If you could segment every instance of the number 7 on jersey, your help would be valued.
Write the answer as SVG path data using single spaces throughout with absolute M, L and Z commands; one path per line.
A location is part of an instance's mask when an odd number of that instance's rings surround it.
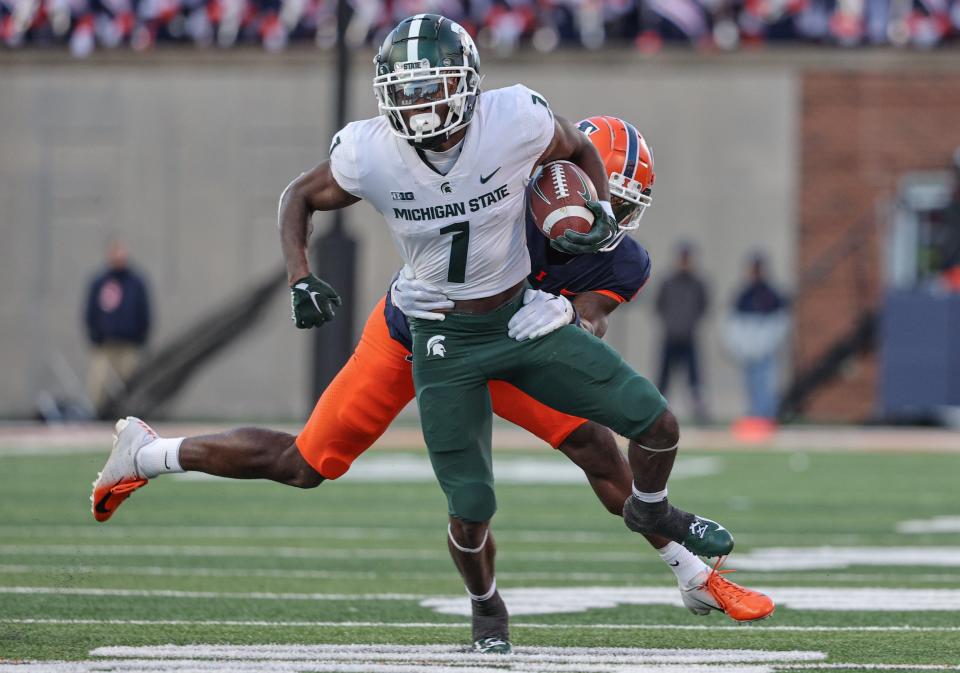
M 451 244 L 450 260 L 448 270 L 447 281 L 453 283 L 464 283 L 469 240 L 469 221 L 463 221 L 450 224 L 440 229 L 439 234 L 453 233 Z

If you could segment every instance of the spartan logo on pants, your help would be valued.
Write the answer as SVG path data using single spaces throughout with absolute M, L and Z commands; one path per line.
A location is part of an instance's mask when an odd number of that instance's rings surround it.
M 446 350 L 444 343 L 443 343 L 446 337 L 442 335 L 436 335 L 429 338 L 426 345 L 428 357 L 437 357 L 444 358 Z

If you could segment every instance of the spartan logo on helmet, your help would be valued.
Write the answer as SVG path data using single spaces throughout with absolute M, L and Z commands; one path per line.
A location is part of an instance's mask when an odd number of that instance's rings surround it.
M 428 339 L 426 346 L 428 357 L 438 357 L 442 358 L 445 357 L 446 348 L 444 344 L 445 336 L 443 335 L 434 335 Z
M 419 14 L 403 21 L 387 36 L 374 60 L 375 69 L 374 88 L 380 113 L 387 117 L 393 133 L 424 148 L 436 147 L 453 133 L 469 124 L 473 116 L 481 81 L 479 55 L 471 37 L 460 25 L 442 16 L 433 14 Z

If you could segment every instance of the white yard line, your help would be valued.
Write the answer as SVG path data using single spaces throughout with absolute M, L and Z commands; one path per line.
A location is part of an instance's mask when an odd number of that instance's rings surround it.
M 494 473 L 498 484 L 586 484 L 584 474 L 578 467 L 554 454 L 546 454 L 542 457 L 498 456 L 494 461 Z M 367 455 L 353 465 L 345 479 L 351 483 L 434 483 L 436 478 L 429 459 L 424 453 L 412 454 L 397 453 L 382 455 Z M 722 460 L 716 456 L 680 457 L 672 468 L 671 479 L 678 480 L 716 475 L 722 471 Z M 199 472 L 188 472 L 175 475 L 177 480 L 223 480 L 219 478 Z
M 387 663 L 376 661 L 353 662 L 283 661 L 218 661 L 183 659 L 101 659 L 77 662 L 56 661 L 9 664 L 0 663 L 0 673 L 276 673 L 780 673 L 785 671 L 802 670 L 935 671 L 960 671 L 959 665 L 836 664 L 828 665 L 816 663 L 792 664 L 774 662 L 767 664 L 716 663 L 663 663 L 571 664 L 551 662 L 543 663 L 493 659 L 489 656 L 479 661 L 468 659 L 465 653 L 464 659 L 451 662 L 424 662 L 422 658 L 413 659 L 409 662 Z
M 359 628 L 384 629 L 469 629 L 470 622 L 390 622 L 368 621 L 287 621 L 249 620 L 176 620 L 96 619 L 20 618 L 0 618 L 0 623 L 25 625 L 82 626 L 215 626 L 259 628 Z M 878 626 L 772 625 L 752 624 L 748 625 L 736 624 L 707 625 L 703 624 L 639 624 L 605 623 L 575 624 L 568 623 L 554 624 L 533 622 L 511 621 L 511 629 L 556 630 L 641 631 L 731 631 L 743 633 L 746 627 L 750 631 L 831 633 L 835 632 L 868 633 L 960 633 L 960 626 L 924 626 L 902 625 Z
M 0 538 L 9 537 L 46 540 L 67 538 L 129 541 L 142 538 L 147 542 L 169 539 L 179 541 L 196 539 L 207 540 L 291 539 L 308 540 L 332 539 L 339 540 L 437 540 L 437 528 L 372 527 L 270 526 L 223 525 L 215 526 L 162 525 L 137 526 L 112 523 L 108 526 L 74 525 L 0 525 Z M 608 532 L 590 530 L 496 529 L 496 539 L 513 544 L 533 543 L 542 544 L 606 544 L 614 546 L 632 543 L 636 537 L 625 528 L 615 523 L 615 529 Z M 886 534 L 827 533 L 811 532 L 790 533 L 789 538 L 793 541 L 810 539 L 810 547 L 833 544 L 844 547 L 861 540 L 877 545 L 887 538 L 902 545 L 902 538 L 892 531 Z M 739 544 L 754 546 L 771 537 L 743 532 L 736 538 Z M 440 538 L 442 542 L 445 528 L 440 527 Z
M 379 661 L 409 661 L 413 659 L 449 662 L 469 660 L 483 661 L 483 657 L 469 652 L 464 652 L 462 647 L 447 645 L 424 645 L 364 644 L 342 645 L 321 644 L 311 645 L 200 645 L 167 645 L 142 647 L 120 646 L 99 647 L 89 652 L 91 656 L 122 658 L 182 658 L 228 660 L 315 660 L 365 661 L 375 657 Z M 507 661 L 516 662 L 601 664 L 628 664 L 640 661 L 647 663 L 793 662 L 824 661 L 827 655 L 819 651 L 771 651 L 744 649 L 705 649 L 582 647 L 517 647 Z
M 875 612 L 922 612 L 939 611 L 960 612 L 960 589 L 918 589 L 863 587 L 759 587 L 750 587 L 769 595 L 778 606 L 797 610 Z M 622 605 L 681 605 L 680 595 L 676 588 L 660 587 L 635 587 L 596 586 L 582 587 L 503 588 L 500 592 L 514 616 L 529 615 L 576 613 L 592 609 L 611 608 Z M 457 615 L 469 615 L 470 605 L 465 601 L 451 596 L 426 598 L 419 603 L 440 614 Z
M 960 611 L 960 589 L 917 589 L 862 587 L 759 587 L 756 589 L 772 596 L 778 605 L 796 610 L 878 612 L 898 611 L 903 612 Z M 0 594 L 29 595 L 140 597 L 183 599 L 376 602 L 383 601 L 418 601 L 420 606 L 431 609 L 439 614 L 465 616 L 470 614 L 469 602 L 461 595 L 426 596 L 422 594 L 392 593 L 353 594 L 349 593 L 241 592 L 191 591 L 163 589 L 138 589 L 79 587 L 38 587 L 0 586 Z M 576 613 L 625 605 L 661 605 L 682 606 L 680 596 L 675 587 L 647 587 L 581 586 L 570 587 L 504 588 L 500 591 L 513 616 Z
M 501 673 L 505 671 L 531 673 L 651 673 L 663 671 L 713 671 L 717 673 L 772 673 L 773 667 L 755 665 L 821 662 L 827 655 L 819 651 L 778 651 L 722 649 L 584 648 L 544 647 L 517 647 L 509 657 L 480 655 L 452 645 L 208 645 L 198 644 L 139 647 L 101 647 L 90 651 L 91 657 L 106 657 L 81 663 L 98 667 L 92 670 L 250 671 L 267 670 L 343 673 L 430 673 L 463 672 Z
M 251 577 L 289 579 L 351 579 L 374 580 L 437 580 L 436 572 L 331 571 L 303 569 L 188 567 L 68 565 L 0 564 L 0 574 L 104 575 L 121 576 L 217 577 Z M 617 581 L 621 582 L 637 577 L 637 571 L 618 573 L 564 572 L 508 572 L 498 572 L 498 578 L 511 581 L 575 581 L 584 582 Z M 960 582 L 960 574 L 949 579 Z M 902 575 L 892 575 L 889 577 L 902 579 Z
M 197 545 L 159 545 L 155 544 L 115 545 L 111 544 L 93 545 L 34 545 L 2 544 L 0 548 L 0 554 L 13 555 L 78 556 L 215 557 L 334 559 L 356 560 L 364 558 L 402 560 L 446 560 L 450 557 L 445 549 L 429 550 L 406 550 L 382 548 L 366 548 L 344 549 L 279 546 L 257 546 L 239 545 L 235 546 Z
M 754 549 L 744 554 L 737 554 L 730 564 L 738 569 L 763 571 L 784 570 L 839 569 L 857 566 L 881 566 L 960 567 L 960 546 L 838 546 L 824 545 L 817 547 L 778 547 Z
M 231 539 L 248 540 L 252 538 L 281 539 L 387 540 L 391 541 L 404 540 L 444 539 L 445 527 L 433 528 L 393 528 L 356 526 L 346 527 L 298 526 L 192 526 L 170 525 L 132 526 L 115 525 L 94 527 L 87 523 L 73 526 L 61 525 L 46 526 L 32 525 L 0 525 L 0 536 L 48 539 L 68 537 L 103 540 L 105 538 L 126 540 L 141 537 L 153 540 L 170 538 L 175 540 L 198 539 Z M 618 530 L 607 532 L 576 530 L 550 530 L 510 529 L 496 531 L 497 539 L 514 543 L 586 544 L 593 545 L 600 543 L 616 545 L 632 540 L 632 534 L 621 525 Z
M 423 599 L 423 594 L 402 594 L 396 593 L 364 594 L 244 592 L 187 591 L 162 589 L 130 589 L 63 587 L 0 587 L 0 594 L 29 595 L 101 596 L 128 597 L 180 598 L 187 599 L 219 599 L 302 601 L 414 601 Z
M 404 549 L 373 547 L 344 549 L 279 546 L 158 545 L 154 544 L 116 545 L 111 544 L 93 545 L 67 545 L 1 544 L 0 554 L 12 555 L 67 556 L 96 556 L 233 557 L 329 559 L 353 560 L 367 558 L 374 560 L 449 560 L 448 553 L 441 543 L 435 550 Z M 604 552 L 592 551 L 517 551 L 507 549 L 499 555 L 504 559 L 524 561 L 555 562 L 581 561 L 595 563 L 636 563 L 641 551 Z
M 772 673 L 790 670 L 959 670 L 951 665 L 866 664 L 824 663 L 827 655 L 820 651 L 779 651 L 722 649 L 583 648 L 541 647 L 517 647 L 509 657 L 493 657 L 464 651 L 462 647 L 446 645 L 248 645 L 244 646 L 195 644 L 139 647 L 117 646 L 100 647 L 90 652 L 91 660 L 79 662 L 27 662 L 15 665 L 0 664 L 0 671 L 14 673 L 86 673 L 95 671 L 182 672 L 250 672 L 259 671 L 341 673 L 559 673 Z
M 960 533 L 960 516 L 951 516 L 945 515 L 922 520 L 908 520 L 900 522 L 896 525 L 896 532 L 904 534 L 941 534 Z
M 282 661 L 260 662 L 256 661 L 228 662 L 185 660 L 153 660 L 145 659 L 111 660 L 98 659 L 86 662 L 41 662 L 7 665 L 0 663 L 0 673 L 247 673 L 777 673 L 778 667 L 765 664 L 729 664 L 720 666 L 709 664 L 598 665 L 594 666 L 554 664 L 512 663 L 487 659 L 481 662 L 467 661 L 447 664 L 441 663 L 381 663 L 377 662 L 343 663 Z
M 154 566 L 76 565 L 22 564 L 0 564 L 0 574 L 96 575 L 174 577 L 212 577 L 221 578 L 244 577 L 287 579 L 436 580 L 437 572 L 395 571 L 363 571 L 263 568 L 182 567 Z M 620 572 L 570 572 L 506 571 L 496 573 L 499 579 L 516 582 L 542 581 L 591 582 L 627 582 L 634 585 L 645 576 L 636 569 Z M 821 573 L 763 573 L 763 580 L 793 582 L 803 581 L 841 583 L 897 582 L 902 584 L 906 576 L 902 573 Z M 960 574 L 910 573 L 909 580 L 913 582 L 960 585 Z M 654 580 L 642 584 L 657 584 Z
M 445 561 L 449 558 L 445 549 L 405 549 L 373 547 L 350 548 L 231 545 L 91 544 L 2 544 L 0 554 L 12 555 L 65 556 L 235 557 L 324 559 L 427 560 Z M 768 571 L 839 569 L 860 566 L 941 567 L 960 568 L 960 546 L 842 547 L 825 545 L 818 547 L 789 547 L 757 548 L 733 557 L 729 565 L 737 569 L 763 572 Z M 639 559 L 650 557 L 644 550 L 604 551 L 562 551 L 505 549 L 501 555 L 504 560 L 516 561 L 557 562 L 621 563 L 636 564 Z

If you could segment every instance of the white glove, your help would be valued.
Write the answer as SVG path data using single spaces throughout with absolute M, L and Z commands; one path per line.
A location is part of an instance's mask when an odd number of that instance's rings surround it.
M 445 320 L 445 315 L 436 311 L 454 308 L 454 302 L 448 298 L 439 288 L 430 283 L 413 278 L 413 272 L 405 265 L 395 281 L 391 286 L 390 290 L 392 303 L 403 313 L 408 317 L 430 320 Z
M 541 337 L 573 322 L 575 317 L 575 311 L 570 301 L 564 297 L 537 290 L 527 289 L 524 294 L 523 305 L 508 322 L 508 335 L 518 341 Z

